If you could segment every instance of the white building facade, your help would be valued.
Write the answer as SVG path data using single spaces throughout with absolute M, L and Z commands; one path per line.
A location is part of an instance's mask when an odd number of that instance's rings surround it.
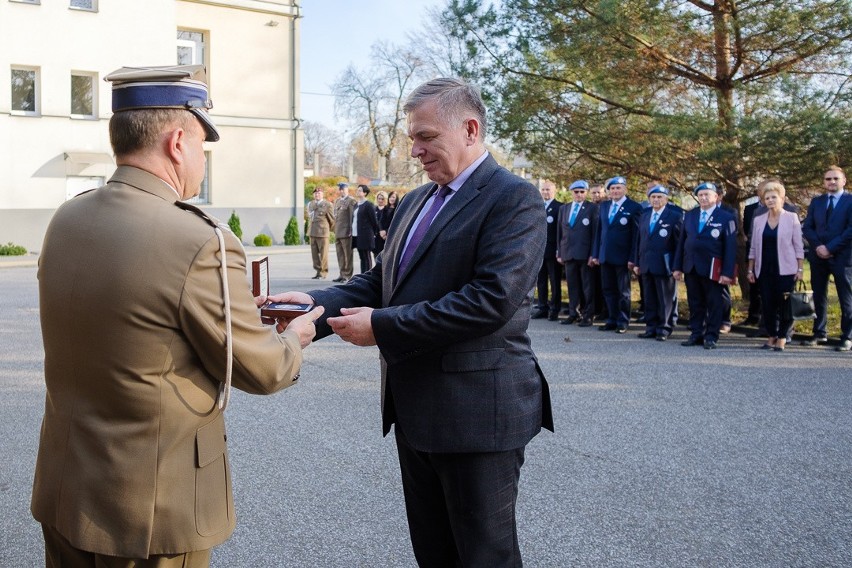
M 111 114 L 111 87 L 102 78 L 121 66 L 205 63 L 214 108 L 210 111 L 222 140 L 205 145 L 208 171 L 201 194 L 194 203 L 225 222 L 234 210 L 240 217 L 244 243 L 263 231 L 280 244 L 289 219 L 294 215 L 302 226 L 304 149 L 299 120 L 299 4 L 293 0 L 0 0 L 0 243 L 12 242 L 38 252 L 47 224 L 58 206 L 78 193 L 102 185 L 116 169 L 108 137 L 108 121 Z

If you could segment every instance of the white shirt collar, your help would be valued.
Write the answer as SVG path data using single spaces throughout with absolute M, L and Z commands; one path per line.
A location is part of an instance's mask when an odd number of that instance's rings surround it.
M 482 155 L 478 158 L 455 178 L 446 185 L 454 192 L 461 188 L 480 164 L 486 159 L 489 154 L 487 150 L 485 150 Z

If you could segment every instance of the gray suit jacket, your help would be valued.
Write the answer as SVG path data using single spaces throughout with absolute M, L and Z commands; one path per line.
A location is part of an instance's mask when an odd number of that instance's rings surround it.
M 433 452 L 479 452 L 502 451 L 523 446 L 544 427 L 553 429 L 548 385 L 533 354 L 526 330 L 529 324 L 530 294 L 540 265 L 546 241 L 544 213 L 539 195 L 533 186 L 502 168 L 489 156 L 438 214 L 410 262 L 406 273 L 397 280 L 397 268 L 410 227 L 436 185 L 432 183 L 416 188 L 401 201 L 390 228 L 388 241 L 374 268 L 342 285 L 310 293 L 327 310 L 318 323 L 318 338 L 332 333 L 325 320 L 346 306 L 370 306 L 377 309 L 372 314 L 373 329 L 381 355 L 383 431 L 386 435 L 394 422 L 404 433 L 409 443 L 418 450 Z

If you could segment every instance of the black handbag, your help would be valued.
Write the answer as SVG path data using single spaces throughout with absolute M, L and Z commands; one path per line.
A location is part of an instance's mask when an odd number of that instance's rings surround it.
M 799 280 L 795 291 L 784 294 L 783 315 L 785 320 L 803 320 L 816 319 L 813 291 L 805 289 L 804 281 Z

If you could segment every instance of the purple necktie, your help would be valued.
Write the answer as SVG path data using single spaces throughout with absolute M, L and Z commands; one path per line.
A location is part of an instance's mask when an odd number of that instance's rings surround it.
M 445 200 L 446 196 L 450 193 L 451 189 L 447 186 L 441 186 L 439 189 L 431 206 L 416 228 L 400 261 L 397 275 L 397 279 L 401 278 L 415 252 Z

